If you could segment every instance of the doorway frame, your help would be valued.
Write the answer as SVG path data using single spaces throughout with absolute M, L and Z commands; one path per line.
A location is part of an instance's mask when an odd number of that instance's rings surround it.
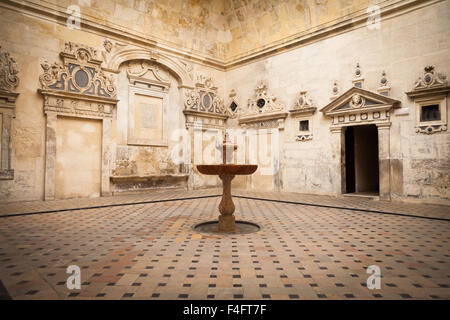
M 97 97 L 91 97 L 87 98 L 77 95 L 46 90 L 39 90 L 44 97 L 44 111 L 46 118 L 45 151 L 45 169 L 44 192 L 44 200 L 55 200 L 56 160 L 56 128 L 58 116 L 70 117 L 75 118 L 101 120 L 102 124 L 101 155 L 101 188 L 100 192 L 101 196 L 105 196 L 110 195 L 110 181 L 109 183 L 111 161 L 110 140 L 110 133 L 113 113 L 117 100 L 108 99 Z M 76 108 L 65 108 L 64 105 L 76 105 Z
M 390 144 L 390 130 L 391 124 L 390 113 L 391 109 L 400 107 L 400 101 L 371 91 L 356 87 L 352 87 L 320 110 L 327 117 L 332 119 L 330 126 L 331 135 L 330 140 L 332 151 L 332 171 L 331 169 L 333 188 L 335 193 L 341 195 L 346 193 L 345 137 L 345 131 L 347 127 L 352 126 L 376 124 L 378 132 L 378 150 L 379 172 L 379 198 L 383 200 L 391 200 L 391 194 Z
M 354 128 L 373 125 L 374 124 L 360 124 L 358 125 L 351 125 L 343 127 L 344 135 L 344 141 L 343 145 L 344 151 L 343 153 L 344 155 L 342 160 L 343 164 L 342 182 L 343 186 L 344 194 L 350 194 L 353 192 L 348 192 L 347 177 L 348 179 L 347 170 L 348 159 L 347 154 L 347 147 L 348 149 L 346 136 L 349 128 Z M 380 196 L 381 191 L 380 190 L 381 177 L 380 176 L 380 144 L 378 140 L 379 138 L 379 126 L 375 126 L 377 127 L 377 149 L 378 183 L 378 190 L 375 196 Z M 357 193 L 358 183 L 358 176 L 356 172 L 357 167 L 356 166 L 356 155 L 358 152 L 354 148 L 353 160 L 354 164 L 353 165 L 353 169 L 355 170 L 354 177 L 355 190 L 354 193 Z M 388 181 L 391 181 L 390 176 Z M 356 133 L 354 137 L 355 140 Z

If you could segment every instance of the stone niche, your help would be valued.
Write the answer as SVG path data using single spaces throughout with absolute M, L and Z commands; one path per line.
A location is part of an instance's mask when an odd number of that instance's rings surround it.
M 170 85 L 168 76 L 157 64 L 144 60 L 132 60 L 127 63 L 127 76 L 129 80 L 129 91 L 128 138 L 128 145 L 158 146 L 168 147 L 167 136 L 167 116 L 166 112 L 167 108 L 168 92 Z
M 38 91 L 45 98 L 43 107 L 46 118 L 46 144 L 44 200 L 50 200 L 55 198 L 56 167 L 59 156 L 57 152 L 58 148 L 57 141 L 65 141 L 57 135 L 64 129 L 62 125 L 65 121 L 60 121 L 58 126 L 58 118 L 62 117 L 77 120 L 79 125 L 85 126 L 83 119 L 100 120 L 100 139 L 97 143 L 101 144 L 99 172 L 99 181 L 92 181 L 92 184 L 100 186 L 99 194 L 104 195 L 110 194 L 110 185 L 109 181 L 111 156 L 110 151 L 110 134 L 111 120 L 115 113 L 115 107 L 117 103 L 115 86 L 113 76 L 102 71 L 100 67 L 102 60 L 98 59 L 97 49 L 68 41 L 60 55 L 63 63 L 57 62 L 51 64 L 45 61 L 41 64 L 43 71 L 39 78 L 41 87 Z M 73 169 L 66 168 L 66 172 L 58 172 L 59 176 L 67 173 L 67 177 L 73 176 Z M 64 185 L 81 183 L 83 182 L 70 180 Z M 73 131 L 72 136 L 77 136 L 77 132 Z M 80 149 L 80 153 L 89 151 Z
M 14 179 L 14 171 L 11 167 L 11 130 L 12 120 L 15 116 L 15 104 L 19 93 L 15 92 L 19 82 L 18 74 L 19 70 L 15 59 L 12 57 L 0 47 L 0 138 L 1 145 L 0 148 L 0 180 L 10 180 Z
M 127 122 L 123 128 L 118 119 L 119 134 L 127 133 L 124 140 L 119 139 L 115 147 L 114 162 L 111 179 L 112 193 L 124 193 L 140 191 L 157 188 L 186 188 L 189 171 L 189 161 L 186 152 L 182 153 L 182 163 L 176 164 L 171 161 L 169 143 L 169 128 L 173 128 L 173 124 L 170 119 L 175 119 L 177 115 L 169 114 L 170 105 L 176 105 L 176 101 L 169 100 L 176 89 L 181 96 L 194 89 L 192 66 L 189 62 L 169 56 L 159 52 L 131 44 L 126 44 L 111 40 L 104 39 L 102 55 L 103 59 L 102 70 L 113 73 L 118 75 L 121 101 L 118 112 L 122 113 L 122 106 L 127 114 Z M 178 81 L 178 87 L 171 85 L 172 77 Z

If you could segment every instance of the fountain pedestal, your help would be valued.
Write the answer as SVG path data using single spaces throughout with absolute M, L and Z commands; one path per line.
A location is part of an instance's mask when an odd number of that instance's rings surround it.
M 222 198 L 219 207 L 219 211 L 221 215 L 219 217 L 219 223 L 218 230 L 222 232 L 229 232 L 235 230 L 235 217 L 233 214 L 235 210 L 235 206 L 232 199 L 231 192 L 231 182 L 236 175 L 222 173 L 218 176 L 222 180 L 223 188 Z
M 235 210 L 235 206 L 232 199 L 231 192 L 231 182 L 236 175 L 248 175 L 253 173 L 257 170 L 257 165 L 244 165 L 226 164 L 227 156 L 227 149 L 236 150 L 238 146 L 231 144 L 226 135 L 222 147 L 222 152 L 223 164 L 217 165 L 197 165 L 197 168 L 200 173 L 208 175 L 218 175 L 222 182 L 223 189 L 221 201 L 219 205 L 219 209 L 220 215 L 218 221 L 218 231 L 221 232 L 227 233 L 236 231 L 236 226 L 235 217 L 233 214 Z

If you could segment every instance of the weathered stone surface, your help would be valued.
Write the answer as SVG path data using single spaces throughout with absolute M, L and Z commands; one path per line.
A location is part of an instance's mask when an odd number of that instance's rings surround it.
M 329 26 L 330 21 L 352 21 L 353 13 L 366 10 L 368 1 L 303 1 L 261 2 L 217 1 L 194 2 L 173 1 L 169 3 L 137 1 L 109 1 L 100 7 L 96 1 L 90 7 L 81 5 L 81 13 L 97 17 L 106 29 L 93 31 L 87 26 L 72 30 L 63 25 L 27 13 L 29 1 L 12 10 L 1 7 L 2 48 L 9 52 L 20 70 L 20 82 L 15 90 L 20 94 L 16 102 L 15 117 L 11 117 L 11 168 L 14 172 L 14 180 L 0 180 L 0 201 L 15 201 L 51 198 L 54 191 L 56 160 L 56 115 L 45 118 L 43 110 L 44 98 L 36 93 L 44 61 L 57 62 L 66 42 L 78 43 L 95 49 L 108 67 L 114 66 L 112 76 L 117 84 L 117 109 L 104 111 L 94 104 L 80 106 L 93 109 L 83 113 L 108 115 L 109 122 L 102 123 L 102 135 L 110 137 L 102 142 L 101 185 L 107 195 L 111 176 L 143 177 L 187 174 L 189 188 L 220 186 L 219 177 L 200 175 L 194 165 L 221 162 L 210 152 L 213 139 L 204 131 L 193 128 L 197 115 L 183 114 L 186 93 L 193 88 L 196 77 L 202 74 L 214 79 L 218 97 L 222 99 L 234 89 L 233 98 L 241 112 L 245 110 L 259 80 L 264 80 L 278 103 L 291 110 L 298 99 L 299 90 L 305 90 L 318 110 L 353 86 L 355 63 L 361 64 L 363 89 L 374 91 L 380 88 L 380 77 L 384 71 L 390 88 L 389 96 L 401 102 L 402 113 L 393 112 L 380 115 L 392 125 L 380 141 L 380 190 L 383 196 L 406 200 L 449 202 L 450 143 L 448 129 L 428 135 L 415 133 L 416 104 L 404 94 L 411 90 L 426 66 L 434 65 L 439 72 L 449 76 L 448 52 L 450 48 L 448 25 L 449 1 L 423 2 L 412 10 L 397 9 L 396 15 L 381 20 L 380 28 L 372 29 L 359 24 L 347 32 L 335 33 Z M 345 169 L 343 132 L 330 132 L 331 121 L 318 112 L 311 114 L 288 115 L 282 119 L 249 123 L 248 127 L 239 124 L 239 115 L 229 118 L 208 118 L 204 125 L 212 130 L 234 129 L 246 130 L 233 164 L 256 163 L 260 169 L 252 177 L 235 177 L 233 185 L 259 190 L 276 190 L 339 195 L 344 192 Z M 130 103 L 127 64 L 130 60 L 139 69 L 138 61 L 145 61 L 146 73 L 139 76 L 151 81 L 136 84 L 151 91 L 155 80 L 166 89 L 167 143 L 159 146 L 130 144 Z M 286 47 L 281 40 L 303 30 L 306 38 L 316 31 L 323 31 L 326 37 L 303 43 L 301 47 Z M 296 141 L 299 134 L 299 120 L 310 120 L 312 139 Z M 251 56 L 275 43 L 281 48 L 276 54 L 255 59 Z M 124 29 L 120 34 L 129 40 L 126 44 L 116 41 L 109 29 L 113 24 Z M 151 74 L 150 66 L 160 68 L 164 81 Z M 198 150 L 192 141 L 200 131 L 203 144 Z M 234 59 L 245 59 L 245 63 L 228 65 Z M 146 122 L 141 127 L 160 127 L 156 124 Z M 133 43 L 132 36 L 141 37 L 141 42 Z M 277 148 L 265 148 L 274 142 L 279 143 Z M 332 90 L 336 81 L 338 90 L 335 96 Z M 47 102 L 57 107 L 57 98 Z M 394 7 L 404 1 L 392 1 Z M 195 155 L 203 152 L 204 156 L 197 159 Z

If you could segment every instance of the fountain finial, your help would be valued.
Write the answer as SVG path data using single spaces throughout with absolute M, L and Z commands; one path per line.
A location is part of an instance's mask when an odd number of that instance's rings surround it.
M 235 150 L 237 150 L 237 145 L 231 142 L 231 141 L 227 132 L 225 130 L 224 138 L 222 144 L 222 146 L 217 148 L 222 150 L 222 156 L 223 164 L 226 164 L 229 159 L 231 162 L 232 155 Z M 228 154 L 231 154 L 231 157 L 228 156 Z M 228 152 L 231 151 L 230 153 Z

